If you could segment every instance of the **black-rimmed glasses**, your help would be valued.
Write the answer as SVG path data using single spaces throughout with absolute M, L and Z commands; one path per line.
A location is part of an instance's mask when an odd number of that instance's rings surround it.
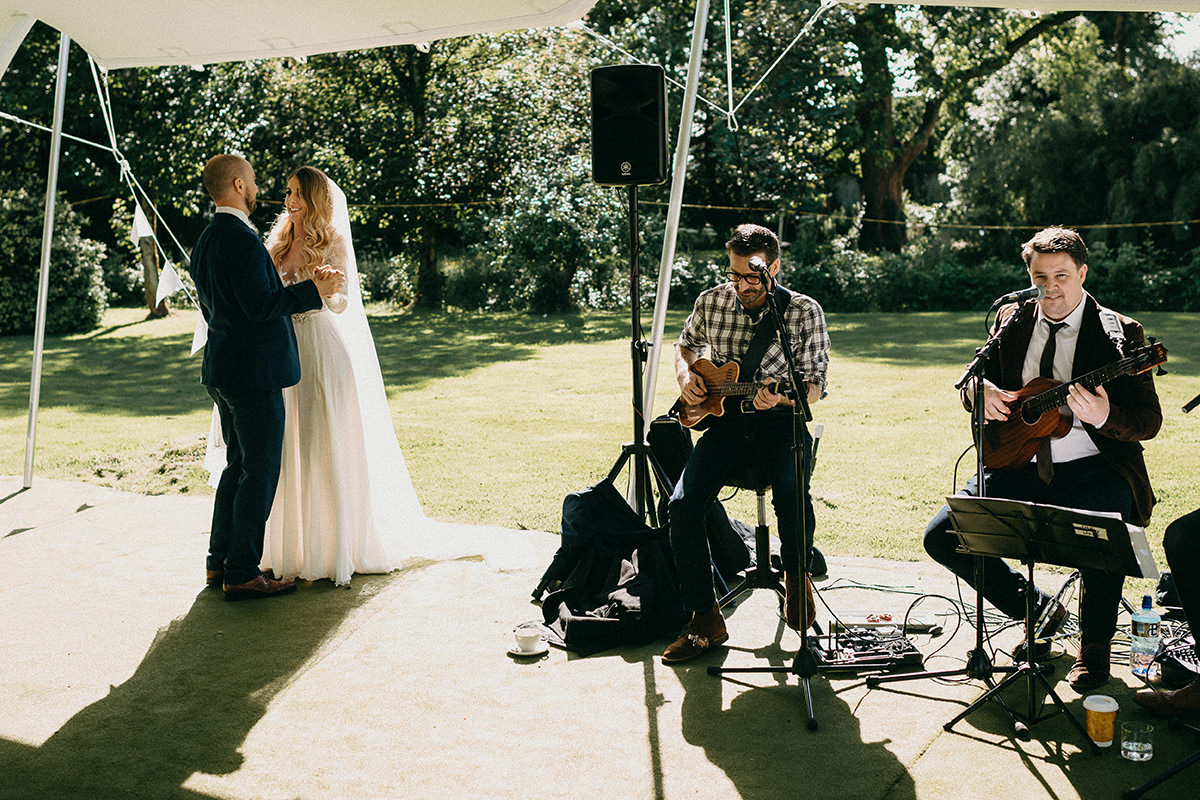
M 736 284 L 739 280 L 744 282 L 750 286 L 756 286 L 762 283 L 762 279 L 760 275 L 751 273 L 751 274 L 730 271 L 725 273 L 725 276 L 728 281 Z

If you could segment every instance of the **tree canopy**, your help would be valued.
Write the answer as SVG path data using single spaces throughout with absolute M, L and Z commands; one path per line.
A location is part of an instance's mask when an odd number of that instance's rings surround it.
M 1010 259 L 1030 228 L 1051 224 L 1084 225 L 1090 242 L 1129 253 L 1149 271 L 1162 255 L 1187 265 L 1194 259 L 1200 186 L 1193 164 L 1200 156 L 1200 72 L 1163 52 L 1165 22 L 1156 14 L 1033 14 L 1015 10 L 746 0 L 732 3 L 728 24 L 715 13 L 710 23 L 684 196 L 678 281 L 704 283 L 715 276 L 726 232 L 747 219 L 780 228 L 797 270 L 850 292 L 867 259 L 890 253 L 917 264 L 934 252 L 965 277 L 989 259 Z M 621 303 L 627 225 L 621 192 L 590 182 L 588 71 L 634 58 L 663 65 L 670 77 L 670 127 L 677 125 L 694 11 L 692 3 L 613 0 L 598 4 L 586 20 L 587 31 L 569 28 L 469 37 L 413 46 L 207 66 L 115 70 L 104 76 L 124 157 L 186 248 L 211 212 L 198 178 L 207 156 L 224 150 L 245 153 L 257 167 L 261 199 L 278 200 L 288 173 L 305 162 L 321 167 L 347 191 L 367 285 L 381 298 L 435 307 L 556 309 Z M 82 221 L 82 236 L 106 243 L 109 263 L 137 258 L 125 232 L 130 205 L 111 154 L 68 140 L 59 186 Z M 37 25 L 0 82 L 0 112 L 46 125 L 49 121 L 56 35 Z M 44 133 L 0 116 L 0 171 L 8 185 L 35 189 L 43 180 L 48 145 Z M 68 81 L 67 132 L 106 143 L 86 56 L 75 48 Z M 643 252 L 660 245 L 668 186 L 642 187 Z M 264 228 L 277 203 L 257 218 Z

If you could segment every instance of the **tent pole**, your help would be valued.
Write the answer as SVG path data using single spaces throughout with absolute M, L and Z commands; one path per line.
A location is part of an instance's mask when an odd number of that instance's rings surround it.
M 70 40 L 66 34 L 60 34 L 60 41 L 49 162 L 37 301 L 33 359 L 23 487 L 28 490 L 32 484 L 34 447 L 38 406 L 39 402 L 42 360 L 46 319 L 50 258 L 54 227 L 57 183 L 65 101 L 65 91 Z
M 646 374 L 643 389 L 643 407 L 648 413 L 652 412 L 658 368 L 660 362 L 673 263 L 684 189 L 691 136 L 709 7 L 708 0 L 697 0 L 692 37 L 689 63 L 676 150 L 674 154 L 673 173 L 658 281 Z

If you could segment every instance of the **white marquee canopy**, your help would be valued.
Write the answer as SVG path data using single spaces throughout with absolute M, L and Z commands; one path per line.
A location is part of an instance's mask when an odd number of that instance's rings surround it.
M 479 33 L 560 25 L 579 20 L 597 0 L 356 0 L 347 3 L 328 0 L 292 0 L 286 3 L 269 0 L 195 0 L 191 2 L 147 0 L 0 0 L 0 74 L 35 19 L 56 28 L 83 47 L 100 66 L 108 69 L 164 65 L 190 65 L 284 56 L 302 56 L 391 45 L 412 44 Z
M 328 0 L 254 0 L 193 0 L 189 2 L 145 0 L 0 0 L 0 75 L 34 21 L 39 20 L 63 32 L 85 49 L 100 66 L 111 69 L 142 66 L 189 65 L 283 56 L 301 56 L 390 45 L 412 44 L 478 33 L 566 24 L 580 19 L 598 0 L 357 0 L 339 3 Z M 989 6 L 1049 11 L 1064 10 L 1200 12 L 1200 0 L 976 0 L 969 2 L 934 0 L 931 5 Z

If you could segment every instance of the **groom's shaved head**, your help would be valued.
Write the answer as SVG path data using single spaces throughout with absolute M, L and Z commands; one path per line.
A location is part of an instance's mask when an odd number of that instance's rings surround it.
M 205 188 L 214 201 L 219 201 L 233 190 L 233 181 L 239 177 L 248 182 L 253 178 L 253 169 L 247 160 L 240 156 L 231 154 L 222 154 L 213 157 L 206 163 L 202 177 Z

